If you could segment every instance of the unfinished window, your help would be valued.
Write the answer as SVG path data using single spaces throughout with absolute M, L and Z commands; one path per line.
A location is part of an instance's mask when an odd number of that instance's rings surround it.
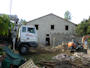
M 36 29 L 37 31 L 38 29 L 38 25 L 35 25 Z
M 46 36 L 49 36 L 49 34 L 46 34 Z
M 66 25 L 65 28 L 65 30 L 68 30 L 68 25 Z
M 54 25 L 51 25 L 51 30 L 54 30 Z

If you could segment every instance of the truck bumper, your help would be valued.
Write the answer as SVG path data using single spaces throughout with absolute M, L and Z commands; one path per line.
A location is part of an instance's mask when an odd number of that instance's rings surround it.
M 36 42 L 26 42 L 32 47 L 37 47 L 38 45 L 38 43 Z
M 18 46 L 21 44 L 26 44 L 30 47 L 37 47 L 38 45 L 38 43 L 36 42 L 19 42 Z

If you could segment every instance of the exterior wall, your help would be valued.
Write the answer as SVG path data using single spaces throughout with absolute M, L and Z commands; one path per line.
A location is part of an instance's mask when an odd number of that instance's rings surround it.
M 63 43 L 61 42 L 67 42 L 72 41 L 73 38 L 74 40 L 81 43 L 81 41 L 82 37 L 73 35 L 74 34 L 67 34 L 59 33 L 55 33 L 51 35 L 51 39 L 52 37 L 51 42 L 52 44 L 50 45 L 59 45 Z
M 63 34 L 71 33 L 75 33 L 73 32 L 75 28 L 75 25 L 72 23 L 64 20 L 59 17 L 55 16 L 57 15 L 50 14 L 49 15 L 39 18 L 35 20 L 29 22 L 28 25 L 36 25 L 34 24 L 40 25 L 38 27 L 40 28 L 37 30 L 38 38 L 38 42 L 44 44 L 45 44 L 46 34 L 49 34 L 50 40 L 51 41 L 52 40 L 51 35 L 54 33 L 65 33 Z M 68 25 L 69 26 L 69 30 L 67 32 L 65 29 L 65 25 Z M 54 30 L 51 30 L 51 25 L 54 25 Z

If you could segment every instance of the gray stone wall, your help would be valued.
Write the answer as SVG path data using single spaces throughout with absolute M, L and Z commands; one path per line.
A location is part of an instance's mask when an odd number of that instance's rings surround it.
M 55 33 L 51 35 L 51 42 L 52 44 L 50 45 L 59 45 L 63 43 L 61 42 L 66 42 L 66 43 L 70 41 L 72 41 L 72 39 L 77 40 L 75 41 L 81 42 L 81 37 L 78 37 L 72 34 L 68 34 L 60 33 Z
M 62 37 L 61 35 L 60 36 L 58 34 L 56 34 L 56 36 L 55 36 L 55 33 L 65 33 L 66 34 L 69 33 L 69 34 L 75 33 L 75 28 L 76 28 L 76 25 L 74 23 L 71 22 L 66 20 L 65 20 L 53 14 L 50 14 L 31 21 L 27 25 L 33 25 L 33 26 L 38 25 L 37 35 L 38 34 L 38 42 L 45 45 L 46 44 L 46 35 L 49 34 L 49 37 L 51 42 L 50 43 L 52 45 L 54 43 L 52 41 L 54 35 L 55 37 L 59 40 L 60 39 L 60 40 L 63 40 L 61 39 Z M 54 29 L 53 30 L 51 29 L 51 25 L 54 25 Z M 66 24 L 68 26 L 68 30 L 65 29 Z M 59 39 L 57 38 L 59 36 L 60 37 Z M 64 36 L 63 39 L 64 39 Z M 54 34 L 52 35 L 52 34 Z M 51 36 L 52 36 L 52 37 Z

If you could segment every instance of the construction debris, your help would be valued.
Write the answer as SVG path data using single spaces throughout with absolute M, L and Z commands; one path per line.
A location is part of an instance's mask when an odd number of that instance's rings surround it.
M 47 61 L 48 60 L 43 60 L 39 59 L 41 60 L 37 63 L 35 64 L 40 64 L 40 68 L 90 68 L 90 56 L 89 58 L 90 55 L 88 55 L 82 52 L 75 52 L 71 53 L 67 48 L 66 44 L 61 44 L 63 45 L 59 45 L 53 48 L 49 47 L 40 47 L 37 49 L 40 53 L 37 54 L 43 53 L 41 54 L 48 53 L 56 54 L 52 56 L 52 59 Z M 33 61 L 31 59 L 29 60 L 24 64 L 19 67 L 20 68 L 39 68 L 39 67 L 35 65 Z M 48 55 L 47 56 L 48 58 Z
M 82 53 L 74 53 L 73 55 L 81 59 L 82 64 L 85 65 L 89 66 L 90 68 L 90 55 Z
M 85 54 L 81 53 L 78 53 L 76 52 L 72 55 L 77 57 L 80 58 Z
M 66 54 L 61 53 L 63 54 L 59 54 L 56 56 L 52 58 L 58 61 L 56 62 L 60 61 L 58 62 L 64 62 L 68 61 L 69 62 L 73 64 L 71 65 L 75 65 L 78 66 L 82 68 L 89 68 L 90 66 L 90 55 L 89 55 L 82 53 L 75 53 L 71 56 Z
M 39 67 L 35 65 L 32 59 L 29 59 L 29 60 L 20 66 L 19 68 L 39 68 Z
M 84 68 L 80 66 L 73 63 L 74 60 L 75 62 L 76 58 L 75 56 L 70 56 L 67 54 L 61 53 L 63 54 L 58 54 L 58 55 L 53 57 L 52 59 L 54 60 L 50 61 L 42 61 L 40 64 L 47 68 Z
M 63 54 L 58 54 L 58 55 L 53 57 L 52 59 L 55 59 L 61 61 L 74 61 L 76 57 L 74 56 L 70 56 L 66 54 L 61 53 Z
M 43 61 L 39 64 L 43 65 L 43 68 L 83 68 L 83 67 L 76 65 L 68 61 L 57 61 L 59 62 L 55 61 L 51 62 L 53 61 Z

